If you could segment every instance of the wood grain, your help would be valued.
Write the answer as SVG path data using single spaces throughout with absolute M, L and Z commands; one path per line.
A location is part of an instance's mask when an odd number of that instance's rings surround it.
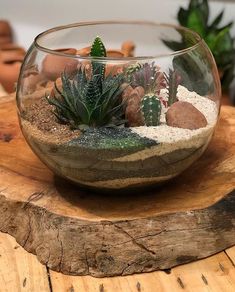
M 7 292 L 26 291 L 30 292 L 35 291 L 48 292 L 50 291 L 46 267 L 39 263 L 35 256 L 31 254 L 25 252 L 16 242 L 11 236 L 4 234 L 0 232 L 0 292 Z
M 184 263 L 208 256 L 235 244 L 234 232 L 235 228 L 235 161 L 234 153 L 235 149 L 234 139 L 235 135 L 235 109 L 228 107 L 222 107 L 220 122 L 213 140 L 204 156 L 182 175 L 162 187 L 150 192 L 121 196 L 110 196 L 82 191 L 78 188 L 55 176 L 39 161 L 26 144 L 19 130 L 13 99 L 4 97 L 0 102 L 0 113 L 1 117 L 0 130 L 0 178 L 1 182 L 0 197 L 0 230 L 13 235 L 20 244 L 28 251 L 36 254 L 39 260 L 50 268 L 67 274 L 78 275 L 92 275 L 98 277 L 133 274 L 169 268 Z
M 235 291 L 235 267 L 227 256 L 224 251 L 214 256 L 185 265 L 179 266 L 168 271 L 168 273 L 161 271 L 128 276 L 107 278 L 99 279 L 88 276 L 68 276 L 50 270 L 51 290 L 49 290 L 49 282 L 46 276 L 45 268 L 37 262 L 36 257 L 27 253 L 8 235 L 0 233 L 0 281 L 1 285 L 0 292 L 7 292 L 26 291 L 35 292 L 45 292 L 49 291 L 58 292 L 98 292 L 102 291 L 107 292 L 173 292 L 187 291 L 194 292 L 212 291 L 215 292 L 230 292 Z M 27 266 L 27 273 L 22 272 L 22 266 L 29 262 L 34 263 Z M 234 247 L 225 251 L 227 252 L 235 250 Z M 42 268 L 43 272 L 37 273 L 38 269 Z M 16 269 L 16 264 L 20 265 L 20 269 Z M 22 286 L 25 281 L 25 287 Z
M 160 292 L 172 291 L 177 292 L 185 291 L 196 292 L 210 291 L 217 292 L 231 292 L 235 290 L 235 268 L 227 257 L 225 253 L 222 252 L 214 256 L 189 264 L 180 266 L 173 269 L 167 273 L 162 271 L 129 276 L 98 279 L 87 276 L 82 277 L 68 276 L 52 271 L 50 273 L 53 290 L 59 292 L 67 291 L 92 292 L 100 291 L 131 292 L 151 292 L 155 291 Z
M 230 259 L 234 266 L 235 268 L 235 246 L 233 247 L 232 247 L 226 250 L 226 253 L 227 255 Z

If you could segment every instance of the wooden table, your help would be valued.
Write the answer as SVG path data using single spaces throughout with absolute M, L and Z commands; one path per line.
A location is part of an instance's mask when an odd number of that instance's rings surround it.
M 179 266 L 170 270 L 128 276 L 98 279 L 90 276 L 82 276 L 78 277 L 72 276 L 67 276 L 50 270 L 39 263 L 35 256 L 27 252 L 17 244 L 14 238 L 4 233 L 0 233 L 0 292 L 11 292 L 20 291 L 41 292 L 54 291 L 58 292 L 63 291 L 73 292 L 77 291 L 82 292 L 91 292 L 95 291 L 100 292 L 114 292 L 143 291 L 147 292 L 164 291 L 214 291 L 220 291 L 224 292 L 229 291 L 235 291 L 235 247 L 230 248 L 211 257 L 185 265 Z
M 78 277 L 72 276 L 68 276 L 49 270 L 44 266 L 40 264 L 34 255 L 27 253 L 24 249 L 20 247 L 12 237 L 0 232 L 0 292 L 15 292 L 19 291 L 38 292 L 46 292 L 50 291 L 61 292 L 165 292 L 190 291 L 201 292 L 205 291 L 220 292 L 231 292 L 235 291 L 235 247 L 226 250 L 209 258 L 177 267 L 165 272 L 162 271 L 121 277 L 105 278 L 95 278 L 88 276 Z

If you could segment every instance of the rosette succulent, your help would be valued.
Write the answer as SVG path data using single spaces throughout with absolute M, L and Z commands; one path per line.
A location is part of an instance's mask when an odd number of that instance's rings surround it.
M 85 69 L 81 66 L 73 76 L 69 76 L 65 71 L 61 76 L 62 86 L 60 90 L 55 82 L 53 93 L 47 97 L 49 103 L 54 106 L 54 111 L 53 111 L 59 122 L 68 124 L 73 128 L 77 128 L 83 130 L 90 127 L 113 126 L 117 126 L 125 123 L 124 116 L 125 105 L 120 97 L 121 94 L 124 89 L 121 85 L 123 82 L 123 76 L 120 74 L 115 76 L 111 75 L 105 76 L 105 65 L 96 57 L 106 57 L 106 50 L 100 38 L 98 36 L 94 41 L 92 46 L 90 56 L 92 57 L 91 64 L 91 77 L 87 76 Z

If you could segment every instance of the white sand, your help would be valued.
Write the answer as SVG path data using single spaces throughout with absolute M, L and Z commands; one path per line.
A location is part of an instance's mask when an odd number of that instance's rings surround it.
M 207 144 L 212 136 L 217 120 L 218 113 L 218 109 L 216 103 L 208 98 L 200 96 L 196 92 L 192 92 L 188 91 L 185 87 L 179 85 L 177 96 L 180 101 L 185 101 L 189 102 L 199 110 L 204 115 L 207 120 L 208 124 L 206 127 L 195 130 L 184 129 L 180 128 L 172 127 L 166 125 L 165 116 L 166 109 L 164 107 L 162 110 L 161 120 L 162 124 L 159 126 L 148 127 L 146 126 L 136 127 L 132 127 L 131 130 L 142 137 L 145 137 L 156 141 L 160 144 L 127 156 L 115 159 L 113 161 L 133 161 L 141 159 L 145 159 L 150 157 L 163 155 L 163 154 L 171 152 L 175 150 L 191 148 L 198 148 L 203 145 Z M 162 97 L 167 93 L 163 90 L 161 93 Z

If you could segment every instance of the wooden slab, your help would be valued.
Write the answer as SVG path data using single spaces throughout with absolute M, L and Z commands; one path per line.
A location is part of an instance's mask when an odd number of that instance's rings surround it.
M 235 148 L 234 140 L 235 130 L 235 109 L 231 107 L 223 107 L 220 122 L 215 136 L 207 151 L 199 161 L 194 164 L 191 168 L 168 184 L 151 192 L 118 196 L 104 195 L 82 191 L 77 187 L 53 175 L 35 156 L 25 142 L 19 130 L 14 101 L 10 97 L 1 99 L 0 104 L 0 179 L 1 183 L 0 192 L 0 230 L 14 236 L 18 242 L 28 251 L 36 254 L 39 260 L 54 270 L 73 275 L 91 275 L 99 277 L 130 274 L 165 269 L 211 255 L 235 244 L 235 158 L 234 154 Z
M 111 292 L 155 292 L 153 291 L 162 292 L 180 292 L 184 291 L 193 292 L 211 291 L 216 292 L 230 292 L 235 291 L 235 268 L 226 256 L 225 252 L 222 252 L 211 257 L 189 264 L 180 266 L 173 269 L 167 273 L 162 271 L 141 274 L 129 276 L 105 278 L 99 279 L 93 278 L 89 276 L 80 277 L 64 275 L 56 272 L 50 271 L 50 275 L 53 291 L 59 292 L 70 291 L 89 292 Z
M 17 244 L 13 238 L 2 233 L 0 233 L 0 292 L 22 291 L 29 292 L 35 291 L 48 292 L 50 291 L 49 284 L 46 267 L 39 263 L 35 257 L 31 254 L 27 253 Z
M 42 292 L 52 291 L 59 292 L 128 292 L 151 292 L 155 291 L 159 292 L 174 291 L 196 292 L 200 291 L 227 292 L 235 291 L 235 266 L 226 254 L 235 252 L 235 247 L 229 249 L 225 251 L 208 258 L 174 268 L 166 272 L 160 271 L 149 273 L 145 273 L 128 276 L 123 276 L 97 279 L 90 276 L 70 276 L 49 270 L 48 271 L 37 261 L 36 257 L 28 253 L 17 244 L 13 238 L 6 234 L 0 233 L 0 274 L 1 292 L 17 291 Z

